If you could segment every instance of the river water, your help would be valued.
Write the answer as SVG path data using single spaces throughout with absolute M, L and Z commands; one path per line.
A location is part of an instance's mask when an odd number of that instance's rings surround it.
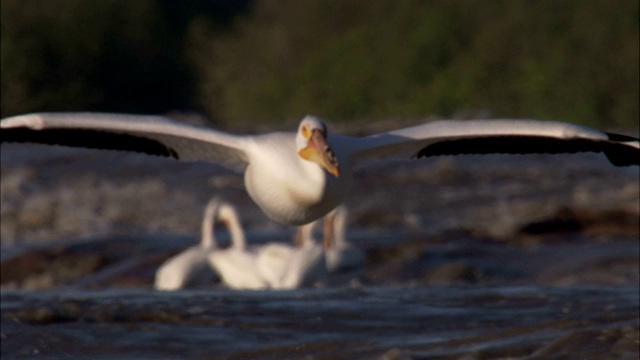
M 529 286 L 477 287 L 473 286 L 437 286 L 433 287 L 379 287 L 304 289 L 272 292 L 264 291 L 193 290 L 162 294 L 149 290 L 123 290 L 44 292 L 2 292 L 2 356 L 8 358 L 28 357 L 50 359 L 276 359 L 292 358 L 337 359 L 377 358 L 384 359 L 491 359 L 496 358 L 561 359 L 633 359 L 638 357 L 638 287 Z

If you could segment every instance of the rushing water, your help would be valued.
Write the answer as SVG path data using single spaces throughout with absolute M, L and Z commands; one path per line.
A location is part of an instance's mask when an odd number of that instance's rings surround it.
M 434 287 L 371 287 L 310 289 L 270 292 L 264 291 L 193 290 L 168 293 L 144 290 L 65 291 L 38 292 L 6 291 L 2 292 L 2 358 L 34 356 L 43 359 L 143 359 L 147 358 L 228 359 L 252 358 L 258 359 L 305 358 L 331 359 L 376 358 L 457 358 L 465 353 L 473 358 L 519 357 L 544 358 L 611 358 L 630 359 L 638 357 L 639 295 L 637 287 L 585 287 L 575 286 L 553 287 L 528 286 L 490 287 L 478 286 L 438 286 Z

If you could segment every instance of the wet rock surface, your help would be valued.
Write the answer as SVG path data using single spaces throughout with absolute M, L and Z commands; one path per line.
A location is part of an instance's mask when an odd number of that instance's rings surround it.
M 28 292 L 2 293 L 2 355 L 80 358 L 208 358 L 241 359 L 313 358 L 322 359 L 342 358 L 475 359 L 520 358 L 544 359 L 555 358 L 606 358 L 629 359 L 638 357 L 638 289 L 614 287 L 463 287 L 465 286 L 305 289 L 275 292 L 253 291 L 190 290 L 173 293 L 116 290 L 94 292 L 36 293 Z
M 293 229 L 270 222 L 245 194 L 241 177 L 218 167 L 199 163 L 183 163 L 132 154 L 86 151 L 52 147 L 3 145 L 0 177 L 2 325 L 0 340 L 2 357 L 79 358 L 278 358 L 483 359 L 506 358 L 638 358 L 640 256 L 638 168 L 614 168 L 598 155 L 469 157 L 379 163 L 363 168 L 348 204 L 351 215 L 348 237 L 354 245 L 365 250 L 366 262 L 361 270 L 338 275 L 314 288 L 277 292 L 229 291 L 214 283 L 209 288 L 167 293 L 151 290 L 155 269 L 168 257 L 197 242 L 203 206 L 212 195 L 220 195 L 238 206 L 250 242 L 291 241 Z

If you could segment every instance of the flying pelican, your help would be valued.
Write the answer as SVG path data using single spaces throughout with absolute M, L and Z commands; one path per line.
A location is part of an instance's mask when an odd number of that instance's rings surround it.
M 183 123 L 165 117 L 94 113 L 34 113 L 6 118 L 0 121 L 1 142 L 31 142 L 93 148 L 134 151 L 186 160 L 213 161 L 244 173 L 244 182 L 250 196 L 271 219 L 284 224 L 302 225 L 320 218 L 344 201 L 353 183 L 353 168 L 365 159 L 397 156 L 418 158 L 439 155 L 500 153 L 544 153 L 603 152 L 613 165 L 619 166 L 640 165 L 640 140 L 627 136 L 602 132 L 591 128 L 562 122 L 531 120 L 471 120 L 463 121 L 443 120 L 362 137 L 353 137 L 330 134 L 323 120 L 310 114 L 302 120 L 296 133 L 278 132 L 261 135 L 241 136 Z
M 364 255 L 362 250 L 352 246 L 346 241 L 346 225 L 348 213 L 346 206 L 340 205 L 325 217 L 325 225 L 324 246 L 326 254 L 326 265 L 329 272 L 336 272 L 353 270 L 362 266 L 364 262 Z
M 229 248 L 212 251 L 207 254 L 207 259 L 212 268 L 214 268 L 220 276 L 224 284 L 233 289 L 264 289 L 268 287 L 267 283 L 259 273 L 257 267 L 257 255 L 255 251 L 247 247 L 245 235 L 234 207 L 226 202 L 219 202 L 215 210 L 217 214 L 217 218 L 226 224 L 231 234 L 232 243 Z
M 191 247 L 164 262 L 156 272 L 154 288 L 158 290 L 163 290 L 172 291 L 191 286 L 206 285 L 210 285 L 216 280 L 218 276 L 208 263 L 208 256 L 211 252 L 215 251 L 217 246 L 213 232 L 214 224 L 218 210 L 220 200 L 216 198 L 212 198 L 207 205 L 205 209 L 201 230 L 201 240 L 199 244 Z M 237 229 L 235 234 L 231 234 L 237 236 Z

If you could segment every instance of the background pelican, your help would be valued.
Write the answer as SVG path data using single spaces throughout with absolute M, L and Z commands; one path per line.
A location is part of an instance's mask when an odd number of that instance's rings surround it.
M 346 238 L 346 228 L 348 215 L 348 211 L 345 205 L 340 205 L 325 217 L 325 225 L 324 246 L 326 254 L 326 265 L 329 272 L 337 272 L 353 270 L 360 268 L 364 263 L 364 251 L 349 244 Z
M 301 226 L 297 233 L 294 241 L 295 245 L 282 243 L 271 243 L 262 246 L 259 252 L 258 259 L 258 268 L 260 273 L 271 288 L 278 289 L 290 289 L 312 284 L 316 281 L 323 280 L 326 276 L 325 263 L 325 256 L 324 251 L 314 238 L 313 232 L 320 220 Z
M 271 286 L 275 289 L 290 289 L 313 285 L 315 283 L 326 279 L 328 274 L 326 267 L 325 252 L 323 246 L 317 242 L 313 234 L 315 228 L 319 221 L 315 221 L 301 227 L 301 231 L 298 233 L 300 245 L 293 247 L 293 250 L 281 266 L 281 276 Z
M 217 246 L 213 232 L 214 224 L 217 213 L 220 199 L 212 198 L 208 203 L 205 209 L 201 229 L 201 239 L 199 244 L 189 248 L 164 262 L 156 272 L 154 287 L 159 290 L 176 290 L 191 286 L 211 285 L 216 280 L 218 276 L 208 263 L 208 255 L 215 250 Z M 232 232 L 232 236 L 237 235 Z
M 271 288 L 276 288 L 281 284 L 288 265 L 296 250 L 296 246 L 279 242 L 272 242 L 262 246 L 258 252 L 257 266 L 258 270 L 262 277 Z M 313 226 L 314 222 L 300 227 L 303 229 L 310 226 Z
M 233 289 L 265 289 L 268 285 L 259 273 L 256 264 L 257 256 L 256 252 L 246 246 L 246 238 L 237 214 L 233 206 L 225 202 L 219 202 L 215 210 L 217 219 L 225 223 L 230 232 L 232 241 L 230 247 L 209 252 L 207 257 L 209 263 L 217 272 L 220 276 L 224 284 Z
M 108 149 L 135 151 L 187 160 L 214 161 L 245 173 L 244 182 L 250 196 L 269 217 L 281 223 L 302 225 L 322 217 L 343 201 L 353 183 L 353 167 L 365 159 L 397 156 L 418 158 L 437 155 L 503 153 L 524 153 L 603 152 L 615 166 L 640 165 L 640 143 L 638 139 L 622 135 L 605 133 L 591 128 L 561 122 L 529 120 L 488 120 L 438 121 L 363 137 L 330 135 L 323 121 L 315 116 L 307 116 L 301 122 L 296 133 L 279 132 L 253 136 L 237 136 L 206 128 L 186 124 L 163 117 L 92 113 L 41 113 L 4 118 L 0 123 L 2 142 L 31 142 Z

